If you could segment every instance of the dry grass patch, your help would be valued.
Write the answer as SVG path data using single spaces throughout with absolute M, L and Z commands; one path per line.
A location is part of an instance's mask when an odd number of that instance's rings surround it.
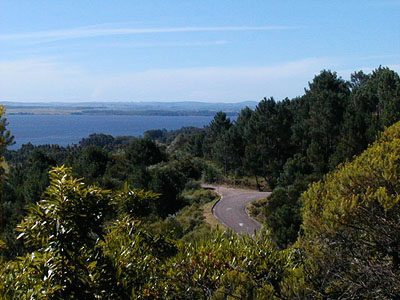
M 215 217 L 212 212 L 212 208 L 217 201 L 219 201 L 219 199 L 216 200 L 208 203 L 207 203 L 202 206 L 203 211 L 203 215 L 205 219 L 204 221 L 208 224 L 214 229 L 218 228 L 224 230 L 226 230 L 226 227 L 218 221 Z
M 266 223 L 265 222 L 265 217 L 263 213 L 264 206 L 265 206 L 268 200 L 268 198 L 264 198 L 251 202 L 246 208 L 246 210 L 249 216 L 257 221 L 262 224 Z

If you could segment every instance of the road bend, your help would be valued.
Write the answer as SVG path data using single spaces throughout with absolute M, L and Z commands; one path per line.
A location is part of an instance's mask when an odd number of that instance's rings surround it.
M 269 192 L 262 192 L 251 190 L 237 189 L 223 186 L 205 185 L 203 187 L 215 190 L 216 192 L 220 194 L 221 198 L 213 208 L 212 212 L 218 221 L 239 234 L 248 234 L 254 236 L 257 230 L 261 228 L 262 225 L 248 216 L 246 209 L 247 205 L 252 202 L 259 199 L 268 197 L 271 193 Z

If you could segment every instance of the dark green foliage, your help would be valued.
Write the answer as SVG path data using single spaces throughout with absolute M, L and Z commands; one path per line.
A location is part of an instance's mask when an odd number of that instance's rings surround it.
M 11 133 L 7 128 L 8 122 L 6 117 L 5 116 L 5 111 L 4 106 L 0 106 L 0 153 L 4 153 L 7 148 L 15 143 L 14 141 L 14 137 Z
M 148 130 L 144 132 L 144 137 L 147 138 L 148 138 L 154 141 L 165 142 L 168 134 L 168 131 L 165 129 L 154 129 L 152 130 Z
M 218 299 L 223 295 L 244 298 L 251 294 L 254 299 L 265 299 L 266 294 L 272 299 L 281 295 L 281 283 L 287 274 L 286 267 L 287 256 L 275 250 L 265 234 L 256 239 L 220 234 L 192 245 L 181 244 L 178 249 L 162 236 L 150 233 L 143 229 L 141 222 L 127 215 L 119 215 L 107 224 L 104 218 L 107 211 L 111 210 L 127 196 L 132 196 L 126 191 L 122 193 L 106 191 L 94 186 L 87 186 L 81 181 L 71 177 L 71 171 L 62 167 L 51 171 L 51 183 L 42 201 L 31 207 L 30 212 L 19 227 L 21 236 L 31 248 L 30 252 L 14 261 L 2 262 L 0 270 L 0 297 L 8 299 L 168 299 L 196 299 L 200 297 Z M 181 217 L 188 221 L 187 226 L 191 227 L 191 221 L 185 217 L 190 215 L 198 219 L 189 209 L 188 213 L 182 212 Z M 135 199 L 141 201 L 154 196 L 149 193 L 142 199 L 140 194 L 136 194 Z
M 171 143 L 179 136 L 190 136 L 200 134 L 202 134 L 204 131 L 205 130 L 197 127 L 188 126 L 190 127 L 183 127 L 180 129 L 169 131 L 167 136 L 166 141 L 169 145 Z
M 204 210 L 202 206 L 207 203 L 214 201 L 218 198 L 217 194 L 209 190 L 202 189 L 197 185 L 187 184 L 185 190 L 180 194 L 187 205 L 183 208 L 174 214 L 169 216 L 163 220 L 151 224 L 150 227 L 151 231 L 158 234 L 162 234 L 176 240 L 179 239 L 186 242 L 194 242 L 202 238 L 212 236 L 210 226 L 204 222 Z
M 24 183 L 23 190 L 24 198 L 27 204 L 35 203 L 40 200 L 42 194 L 48 185 L 48 172 L 56 163 L 54 159 L 43 151 L 37 150 L 32 152 L 32 154 L 28 161 L 30 167 L 26 170 L 24 175 L 26 179 Z
M 94 134 L 90 134 L 88 138 L 83 138 L 79 143 L 79 145 L 83 147 L 94 146 L 100 147 L 102 148 L 113 144 L 115 140 L 113 136 L 99 133 L 101 134 L 92 133 Z
M 87 183 L 101 186 L 106 189 L 123 189 L 126 182 L 135 189 L 153 189 L 164 194 L 147 206 L 142 206 L 140 217 L 165 217 L 170 213 L 174 213 L 185 204 L 183 200 L 179 195 L 188 181 L 200 178 L 202 170 L 201 164 L 187 155 L 174 156 L 170 161 L 163 149 L 152 141 L 148 139 L 136 139 L 129 146 L 104 144 L 104 148 L 90 144 L 89 141 L 95 141 L 99 138 L 109 138 L 105 135 L 93 135 L 84 143 L 86 147 L 64 147 L 45 145 L 41 146 L 25 145 L 19 149 L 6 153 L 9 160 L 9 170 L 4 183 L 3 215 L 5 221 L 2 236 L 9 246 L 4 254 L 8 257 L 15 257 L 25 251 L 20 242 L 16 241 L 15 225 L 25 216 L 27 205 L 38 202 L 49 183 L 48 178 L 48 172 L 53 166 L 64 164 L 73 167 L 74 177 L 84 177 Z M 163 162 L 159 167 L 151 167 L 151 165 Z M 111 153 L 108 149 L 114 149 Z
M 189 128 L 174 131 L 158 130 L 147 131 L 145 139 L 94 134 L 71 147 L 25 145 L 18 150 L 5 152 L 7 173 L 2 173 L 3 187 L 2 215 L 4 219 L 2 237 L 7 244 L 0 263 L 0 298 L 9 299 L 334 299 L 399 299 L 399 265 L 398 158 L 399 138 L 397 125 L 384 134 L 380 141 L 353 163 L 342 166 L 338 172 L 324 177 L 323 181 L 312 184 L 341 163 L 351 160 L 366 149 L 382 131 L 400 118 L 400 79 L 397 73 L 381 66 L 370 74 L 354 73 L 348 83 L 330 71 L 323 71 L 314 78 L 303 96 L 290 100 L 263 99 L 254 111 L 246 107 L 233 122 L 222 112 L 217 113 L 209 126 L 203 129 Z M 274 188 L 272 196 L 263 202 L 262 209 L 268 233 L 254 239 L 227 234 L 213 233 L 203 219 L 202 204 L 214 199 L 212 194 L 200 190 L 197 181 L 216 182 L 248 175 L 255 176 L 259 188 Z M 53 170 L 50 184 L 46 175 L 53 165 L 72 165 L 75 177 L 84 177 L 89 186 L 72 176 L 71 170 L 64 167 Z M 1 144 L 12 142 L 4 119 Z M 19 232 L 12 230 L 20 222 Z
M 24 145 L 23 145 L 17 150 L 9 150 L 5 152 L 5 158 L 8 163 L 12 166 L 18 166 L 24 169 L 31 167 L 27 162 L 31 157 L 34 151 L 40 151 L 45 154 L 51 157 L 51 159 L 55 161 L 57 165 L 62 164 L 67 161 L 70 156 L 74 157 L 79 153 L 81 148 L 74 146 L 63 147 L 58 145 L 41 145 L 35 146 L 29 143 Z
M 221 175 L 219 171 L 213 166 L 209 164 L 206 164 L 204 167 L 202 178 L 202 180 L 206 183 L 214 183 L 218 182 L 221 177 Z
M 186 177 L 183 171 L 177 168 L 177 164 L 169 164 L 165 163 L 159 165 L 155 167 L 151 170 L 151 174 L 152 178 L 150 184 L 150 189 L 156 192 L 161 194 L 160 200 L 157 206 L 157 213 L 162 216 L 167 216 L 167 215 L 175 212 L 184 206 L 184 202 L 179 196 L 180 193 L 184 188 L 187 181 Z
M 299 227 L 299 202 L 295 200 L 311 181 L 320 179 L 327 172 L 333 169 L 340 163 L 350 159 L 355 155 L 360 154 L 370 143 L 374 141 L 380 130 L 398 120 L 396 105 L 399 100 L 398 94 L 400 82 L 398 75 L 394 72 L 384 68 L 379 68 L 370 75 L 366 75 L 361 72 L 353 74 L 351 83 L 346 82 L 330 71 L 323 71 L 310 83 L 305 95 L 292 101 L 289 106 L 294 118 L 290 131 L 292 146 L 295 154 L 275 169 L 279 176 L 277 181 L 278 185 L 285 187 L 287 193 L 295 190 L 294 196 L 288 196 L 287 202 L 283 198 L 285 197 L 281 190 L 277 190 L 282 200 L 281 205 L 277 204 L 267 209 L 265 217 L 273 230 L 272 235 L 273 239 L 281 246 L 294 241 L 296 237 L 294 229 Z M 260 150 L 252 143 L 248 149 L 249 165 L 260 172 L 262 162 L 268 160 L 259 158 L 265 150 L 261 151 L 256 158 L 254 152 Z M 268 149 L 278 149 L 271 144 L 263 146 Z M 275 166 L 271 165 L 266 169 L 271 173 Z M 273 195 L 272 201 L 278 201 Z M 286 238 L 285 232 L 292 238 Z
M 7 250 L 3 253 L 5 256 L 12 257 L 18 254 L 22 251 L 21 243 L 16 241 L 16 233 L 14 229 L 26 212 L 25 208 L 30 205 L 38 202 L 49 183 L 48 172 L 55 164 L 55 160 L 48 154 L 41 150 L 34 149 L 31 154 L 27 159 L 27 166 L 18 165 L 10 167 L 9 172 L 6 177 L 3 186 L 3 218 L 4 216 L 3 231 L 4 239 L 8 246 Z
M 246 146 L 244 166 L 253 175 L 263 177 L 268 183 L 270 187 L 274 187 L 277 183 L 277 179 L 282 168 L 286 161 L 292 154 L 292 146 L 290 142 L 291 133 L 290 128 L 292 124 L 292 113 L 289 107 L 291 102 L 287 99 L 277 103 L 273 98 L 268 99 L 264 98 L 258 105 L 251 117 L 245 132 L 247 146 Z
M 191 204 L 197 204 L 202 205 L 209 202 L 216 200 L 218 197 L 213 191 L 206 189 L 200 189 L 200 187 L 196 187 L 191 189 L 186 188 L 184 194 L 183 192 L 183 197 L 185 197 L 186 201 L 190 203 Z
M 190 135 L 188 141 L 186 145 L 186 151 L 196 157 L 202 157 L 204 156 L 203 151 L 203 143 L 205 135 L 204 133 L 200 133 L 196 134 Z
M 228 131 L 232 124 L 229 118 L 227 118 L 226 113 L 218 112 L 214 117 L 207 128 L 206 136 L 203 142 L 203 152 L 207 158 L 214 159 L 218 161 L 226 170 L 227 164 L 227 160 L 225 155 L 228 150 L 226 143 L 221 142 L 221 139 L 226 132 Z
M 245 174 L 244 170 L 243 165 L 245 161 L 246 146 L 249 142 L 245 135 L 247 126 L 249 121 L 253 114 L 253 111 L 247 107 L 241 111 L 237 119 L 228 130 L 225 131 L 222 136 L 219 137 L 216 143 L 216 147 L 224 150 L 216 153 L 214 157 L 214 161 L 221 167 L 223 167 L 225 175 L 228 173 L 232 174 L 232 173 L 236 176 L 242 176 Z M 222 160 L 224 163 L 220 164 Z
M 99 184 L 102 178 L 106 171 L 107 167 L 111 160 L 107 152 L 98 146 L 86 146 L 82 151 L 74 160 L 72 164 L 74 170 L 80 177 L 84 177 L 87 182 L 91 184 L 95 183 Z
M 16 236 L 10 232 L 20 220 L 24 213 L 24 210 L 26 206 L 39 201 L 42 194 L 45 190 L 49 183 L 48 176 L 48 171 L 57 163 L 52 154 L 43 150 L 33 147 L 31 151 L 27 153 L 26 148 L 22 150 L 24 154 L 20 155 L 24 158 L 22 163 L 15 164 L 9 163 L 9 170 L 5 177 L 3 185 L 4 193 L 3 192 L 4 222 L 4 233 L 11 238 L 8 241 L 16 240 L 10 237 Z
M 131 217 L 138 218 L 142 218 L 146 217 L 155 212 L 158 200 L 160 195 L 152 192 L 138 189 L 131 189 L 128 184 L 125 184 L 123 190 L 118 192 L 115 200 L 111 201 L 119 215 L 127 214 Z
M 369 75 L 359 72 L 353 74 L 351 83 L 352 91 L 349 104 L 346 109 L 340 142 L 334 160 L 335 163 L 342 161 L 349 160 L 355 155 L 359 155 L 365 148 L 375 140 L 379 132 L 383 130 L 386 126 L 393 124 L 400 119 L 400 79 L 397 73 L 386 68 L 379 67 Z
M 297 240 L 299 230 L 301 223 L 300 204 L 298 200 L 302 189 L 292 186 L 287 188 L 279 187 L 275 189 L 273 193 L 268 199 L 264 208 L 264 212 L 267 228 L 271 229 L 271 239 L 281 248 L 286 248 Z
M 169 237 L 176 240 L 180 239 L 186 242 L 193 242 L 197 241 L 199 237 L 211 236 L 211 231 L 208 225 L 204 223 L 203 212 L 198 204 L 193 204 L 185 207 L 177 213 L 169 216 L 164 220 L 151 224 L 151 230 Z
M 127 162 L 128 163 L 135 166 L 146 166 L 153 165 L 166 160 L 166 155 L 156 143 L 149 139 L 145 138 L 146 139 L 138 139 L 133 141 L 125 151 L 125 154 Z
M 119 149 L 124 148 L 137 139 L 131 136 L 119 136 L 113 137 L 113 136 L 101 133 L 94 133 L 90 134 L 88 138 L 84 138 L 79 141 L 79 146 L 83 148 L 92 146 L 102 148 L 108 151 L 114 151 Z
M 313 169 L 308 159 L 297 152 L 295 155 L 287 160 L 284 166 L 279 178 L 278 177 L 278 182 L 279 186 L 287 186 L 291 185 L 295 183 L 301 182 L 308 183 L 313 181 L 306 178 L 313 177 Z
M 217 137 L 221 135 L 226 131 L 232 126 L 232 124 L 230 120 L 224 112 L 218 112 L 214 117 L 209 126 L 210 135 L 213 137 Z
M 50 171 L 51 181 L 43 199 L 37 204 L 30 207 L 28 214 L 17 228 L 21 233 L 18 238 L 23 239 L 30 250 L 25 256 L 3 264 L 0 273 L 2 281 L 0 285 L 0 298 L 5 299 L 132 299 L 136 299 L 140 296 L 147 297 L 147 291 L 152 288 L 151 284 L 161 261 L 175 253 L 175 247 L 159 236 L 152 236 L 145 231 L 137 220 L 128 214 L 119 215 L 106 227 L 106 218 L 113 211 L 126 211 L 138 214 L 133 208 L 141 208 L 143 202 L 153 201 L 156 195 L 139 191 L 126 191 L 112 193 L 95 186 L 87 186 L 80 180 L 73 178 L 69 169 L 61 167 Z M 135 206 L 134 201 L 140 203 Z
M 13 137 L 7 127 L 8 124 L 5 115 L 5 111 L 4 106 L 0 106 L 0 233 L 3 233 L 3 226 L 5 225 L 3 222 L 3 217 L 6 216 L 3 211 L 6 206 L 4 203 L 2 190 L 4 181 L 4 175 L 5 171 L 4 166 L 4 159 L 3 155 L 8 146 L 13 143 Z M 0 234 L 0 250 L 4 247 L 4 243 Z M 11 210 L 5 212 L 9 213 L 13 214 L 12 207 Z
M 322 71 L 319 75 L 314 78 L 313 82 L 309 84 L 309 88 L 298 104 L 304 107 L 301 114 L 295 119 L 294 126 L 293 140 L 297 143 L 301 144 L 300 153 L 305 154 L 313 168 L 315 173 L 321 176 L 327 172 L 330 168 L 330 160 L 332 155 L 336 149 L 340 135 L 345 108 L 350 94 L 350 90 L 348 84 L 334 73 L 327 71 Z M 307 143 L 305 145 L 301 139 L 304 139 Z

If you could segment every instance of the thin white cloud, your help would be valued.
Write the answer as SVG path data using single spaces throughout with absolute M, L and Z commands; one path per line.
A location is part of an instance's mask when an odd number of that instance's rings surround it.
M 234 102 L 248 100 L 259 100 L 265 97 L 273 96 L 277 99 L 296 96 L 302 94 L 308 82 L 322 69 L 332 66 L 332 62 L 321 59 L 311 58 L 292 62 L 260 67 L 210 67 L 155 70 L 107 75 L 94 73 L 80 68 L 44 60 L 32 60 L 0 62 L 0 100 L 21 101 L 183 101 Z
M 168 69 L 157 69 L 140 72 L 132 72 L 113 74 L 98 74 L 82 68 L 47 59 L 18 60 L 14 61 L 0 61 L 0 101 L 62 101 L 66 102 L 89 101 L 197 101 L 220 102 L 234 102 L 248 100 L 259 100 L 263 98 L 272 96 L 279 100 L 286 97 L 290 98 L 302 95 L 309 82 L 323 69 L 329 69 L 335 71 L 345 79 L 349 79 L 352 72 L 362 70 L 368 74 L 378 66 L 358 65 L 344 66 L 342 62 L 331 58 L 309 58 L 296 61 L 288 62 L 265 66 L 231 67 L 221 67 L 215 66 L 192 68 Z M 387 66 L 396 72 L 400 72 L 400 65 L 392 64 Z
M 177 33 L 200 32 L 212 32 L 235 31 L 264 31 L 299 29 L 299 27 L 293 26 L 229 26 L 221 27 L 178 27 L 156 28 L 108 28 L 86 27 L 61 30 L 54 30 L 12 34 L 0 34 L 0 40 L 4 41 L 11 40 L 58 40 L 86 38 L 102 36 L 125 35 L 144 34 L 167 33 Z
M 119 48 L 123 49 L 138 48 L 159 48 L 182 47 L 198 47 L 219 46 L 223 46 L 229 44 L 230 42 L 226 40 L 217 40 L 213 41 L 184 41 L 162 42 L 127 42 L 117 43 L 113 42 L 109 43 L 91 43 L 90 46 L 84 45 L 76 44 L 72 46 L 73 52 L 75 54 L 86 53 L 89 49 L 104 48 Z M 16 56 L 16 55 L 23 56 L 28 56 L 32 57 L 37 56 L 47 51 L 52 51 L 65 50 L 65 45 L 55 44 L 47 44 L 43 45 L 42 43 L 29 43 L 29 45 L 42 45 L 39 47 L 21 47 L 17 49 L 11 49 L 7 51 L 2 51 L 3 54 L 11 55 Z M 72 54 L 71 49 L 67 54 Z
M 224 45 L 228 44 L 228 41 L 224 40 L 218 40 L 216 41 L 200 41 L 178 42 L 168 42 L 146 43 L 112 43 L 100 44 L 96 44 L 91 47 L 100 47 L 121 48 L 142 48 L 165 47 L 190 47 L 215 46 Z

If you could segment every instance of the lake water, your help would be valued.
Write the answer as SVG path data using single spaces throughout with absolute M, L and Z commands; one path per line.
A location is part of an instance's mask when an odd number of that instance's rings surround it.
M 77 144 L 82 138 L 87 137 L 92 133 L 100 133 L 109 134 L 115 136 L 141 136 L 146 131 L 152 129 L 162 129 L 173 130 L 188 126 L 202 127 L 209 124 L 214 116 L 126 116 L 110 115 L 106 116 L 70 115 L 8 115 L 7 118 L 9 123 L 8 128 L 15 137 L 16 144 L 10 149 L 15 149 L 29 142 L 35 145 L 44 144 L 56 144 L 64 146 L 71 144 Z

